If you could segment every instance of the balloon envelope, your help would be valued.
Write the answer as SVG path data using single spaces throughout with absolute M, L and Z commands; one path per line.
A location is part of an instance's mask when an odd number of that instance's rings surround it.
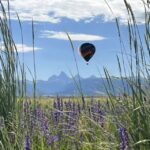
M 79 51 L 81 55 L 85 60 L 87 62 L 91 59 L 94 54 L 96 50 L 94 45 L 90 43 L 84 43 L 80 46 Z

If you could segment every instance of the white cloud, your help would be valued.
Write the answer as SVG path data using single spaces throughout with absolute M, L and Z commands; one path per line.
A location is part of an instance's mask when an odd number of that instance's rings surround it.
M 16 44 L 17 50 L 19 52 L 26 52 L 24 53 L 33 51 L 33 47 L 32 46 L 28 46 L 24 44 L 23 45 L 21 44 Z M 40 50 L 43 48 L 35 47 L 34 48 L 35 51 Z
M 24 53 L 33 51 L 33 47 L 32 46 L 28 46 L 25 44 L 21 45 L 23 44 L 15 44 L 16 48 L 17 48 L 17 52 L 21 53 L 25 52 Z M 4 44 L 3 42 L 0 42 L 0 50 L 1 50 L 5 51 Z M 35 51 L 40 50 L 43 48 L 35 47 L 34 48 Z
M 96 17 L 101 16 L 104 20 L 105 21 L 111 21 L 115 18 L 113 17 L 118 17 L 122 23 L 125 23 L 127 18 L 128 18 L 127 12 L 124 4 L 124 0 L 107 0 L 114 13 L 114 15 L 113 15 L 105 2 L 105 0 L 23 0 L 25 1 L 19 0 L 12 0 L 10 2 L 12 13 L 12 18 L 17 20 L 15 12 L 18 12 L 19 16 L 20 16 L 21 20 L 24 20 L 28 21 L 32 19 L 32 16 L 35 21 L 56 23 L 60 22 L 63 17 L 77 21 L 83 20 L 87 22 L 92 19 Z M 144 21 L 144 7 L 142 1 L 143 0 L 127 0 L 131 5 L 137 19 L 138 23 L 143 23 Z
M 98 41 L 103 40 L 106 38 L 101 36 L 95 35 L 86 34 L 78 33 L 68 33 L 72 41 Z M 45 30 L 47 31 L 43 31 L 41 37 L 42 38 L 48 38 L 55 39 L 64 40 L 68 40 L 67 34 L 65 32 L 61 32 L 51 31 Z

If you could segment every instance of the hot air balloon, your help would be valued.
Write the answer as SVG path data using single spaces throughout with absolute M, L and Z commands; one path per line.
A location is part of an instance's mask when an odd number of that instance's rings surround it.
M 93 44 L 89 43 L 84 43 L 80 46 L 79 51 L 81 55 L 87 63 L 88 65 L 88 62 L 93 56 L 96 50 L 95 46 Z

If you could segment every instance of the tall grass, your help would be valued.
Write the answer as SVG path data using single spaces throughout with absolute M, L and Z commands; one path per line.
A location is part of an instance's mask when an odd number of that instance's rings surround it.
M 73 54 L 74 59 L 76 68 L 77 69 L 77 73 L 78 81 L 76 81 L 76 80 L 72 74 L 71 74 L 75 83 L 76 87 L 77 87 L 78 91 L 80 94 L 82 101 L 82 107 L 85 108 L 85 101 L 83 92 L 81 82 L 80 76 L 79 69 L 76 57 L 75 53 L 75 49 L 72 41 L 71 38 L 68 33 L 66 33 L 68 38 L 71 45 L 71 47 Z
M 14 139 L 18 136 L 17 133 L 17 128 L 19 128 L 18 123 L 19 118 L 20 120 L 20 115 L 19 115 L 22 110 L 23 107 L 17 102 L 23 100 L 25 89 L 24 83 L 25 79 L 25 73 L 22 65 L 19 60 L 19 57 L 15 43 L 12 37 L 10 13 L 9 1 L 6 1 L 8 5 L 7 9 L 4 6 L 1 0 L 0 3 L 0 14 L 1 12 L 0 21 L 0 119 L 0 149 L 17 149 L 18 142 L 15 146 L 10 142 L 14 142 L 9 139 L 10 136 L 13 140 Z M 21 83 L 22 80 L 22 85 Z
M 132 7 L 126 0 L 124 0 L 129 19 L 127 23 L 128 25 L 129 44 L 130 52 L 130 56 L 127 55 L 125 56 L 122 54 L 127 52 L 127 48 L 124 43 L 118 20 L 116 18 L 116 22 L 120 43 L 122 56 L 121 59 L 117 56 L 118 64 L 121 78 L 124 83 L 124 79 L 128 84 L 129 89 L 124 89 L 124 93 L 128 93 L 126 94 L 129 95 L 121 99 L 121 102 L 125 115 L 120 117 L 120 114 L 116 115 L 117 119 L 120 123 L 116 122 L 116 126 L 124 127 L 128 131 L 130 144 L 129 148 L 140 150 L 148 150 L 150 147 L 150 134 L 149 130 L 150 126 L 150 118 L 149 114 L 150 110 L 149 88 L 149 75 L 150 43 L 150 16 L 149 12 L 150 6 L 149 8 L 150 2 L 148 1 L 143 1 L 143 6 L 145 9 L 145 23 L 144 25 L 145 29 L 145 33 L 140 33 L 136 19 L 133 12 Z M 108 73 L 105 69 L 105 74 L 108 81 L 111 81 L 110 75 Z M 115 112 L 117 109 L 113 107 Z M 116 99 L 117 103 L 119 101 Z
M 11 32 L 10 21 L 7 17 L 7 15 L 3 5 L 1 1 L 0 3 L 0 7 L 2 15 L 2 16 L 0 19 L 0 38 L 1 42 L 0 57 L 0 83 L 1 81 L 0 88 L 0 115 L 7 119 L 7 117 L 15 112 L 15 108 L 17 99 L 17 87 L 19 83 L 19 74 L 20 70 L 19 67 L 20 67 L 18 54 L 17 51 L 15 44 L 12 38 Z

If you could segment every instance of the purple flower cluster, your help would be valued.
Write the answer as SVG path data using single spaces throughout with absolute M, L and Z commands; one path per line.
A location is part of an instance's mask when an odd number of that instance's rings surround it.
M 47 147 L 51 146 L 52 143 L 56 141 L 57 141 L 57 136 L 51 134 L 49 127 L 50 127 L 49 121 L 47 116 L 49 116 L 44 111 L 41 106 L 37 106 L 35 110 L 32 105 L 28 104 L 30 103 L 26 101 L 25 103 L 24 101 L 24 117 L 22 122 L 24 123 L 24 134 L 26 135 L 24 145 L 25 145 L 24 148 L 26 150 L 30 150 L 31 148 L 32 142 L 31 142 L 34 137 L 35 136 L 36 136 L 40 139 L 43 138 Z
M 126 129 L 124 127 L 120 127 L 119 130 L 119 136 L 121 141 L 120 146 L 120 150 L 127 150 L 129 144 L 128 141 L 128 135 Z
M 104 123 L 105 119 L 104 120 L 105 115 L 101 108 L 101 106 L 99 102 L 98 103 L 94 103 L 94 100 L 92 96 L 91 101 L 91 103 L 89 109 L 89 117 L 94 120 L 94 121 L 99 123 L 101 127 L 104 127 Z
M 25 139 L 25 143 L 24 148 L 26 150 L 31 150 L 31 145 L 29 136 L 28 135 Z
M 58 98 L 54 100 L 53 105 L 54 110 L 51 110 L 51 115 L 50 117 L 56 129 L 61 128 L 61 132 L 63 129 L 64 133 L 64 134 L 68 134 L 72 136 L 76 136 L 75 135 L 78 131 L 77 132 L 77 127 L 79 123 L 80 117 L 82 114 L 82 112 L 87 113 L 88 113 L 90 118 L 98 123 L 102 128 L 104 127 L 105 115 L 103 111 L 102 110 L 100 103 L 96 101 L 95 102 L 93 97 L 92 96 L 90 105 L 85 105 L 86 109 L 82 107 L 83 106 L 79 103 L 71 101 L 70 99 L 68 100 L 63 101 L 62 98 L 56 97 Z M 58 133 L 59 137 L 61 137 L 60 133 L 59 135 Z M 88 109 L 89 113 L 87 111 Z
M 53 110 L 51 110 L 50 115 L 51 113 L 50 117 L 52 121 L 55 128 L 56 129 L 60 128 L 60 132 L 62 133 L 58 133 L 59 139 L 61 139 L 61 134 L 75 134 L 75 129 L 74 127 L 77 122 L 78 122 L 79 118 L 80 110 L 81 112 L 80 104 L 75 104 L 77 103 L 70 101 L 72 100 L 65 101 L 63 102 L 62 98 L 57 97 L 57 98 L 58 99 L 54 100 L 53 105 Z
M 82 133 L 81 131 L 80 133 L 79 123 L 82 115 L 84 114 L 89 115 L 90 118 L 96 122 L 103 128 L 105 119 L 104 118 L 105 115 L 100 103 L 96 102 L 92 96 L 90 104 L 86 103 L 83 108 L 81 103 L 75 102 L 70 99 L 68 100 L 63 100 L 62 98 L 58 97 L 53 101 L 52 109 L 51 107 L 44 108 L 46 107 L 41 106 L 40 104 L 35 107 L 27 101 L 24 102 L 24 113 L 23 117 L 24 127 L 25 142 L 25 150 L 29 150 L 31 149 L 33 140 L 36 139 L 44 141 L 47 148 L 52 148 L 57 147 L 57 141 L 59 142 L 63 142 L 65 137 L 78 136 L 83 140 L 80 141 L 84 141 L 84 137 Z M 89 129 L 90 132 L 93 129 Z

